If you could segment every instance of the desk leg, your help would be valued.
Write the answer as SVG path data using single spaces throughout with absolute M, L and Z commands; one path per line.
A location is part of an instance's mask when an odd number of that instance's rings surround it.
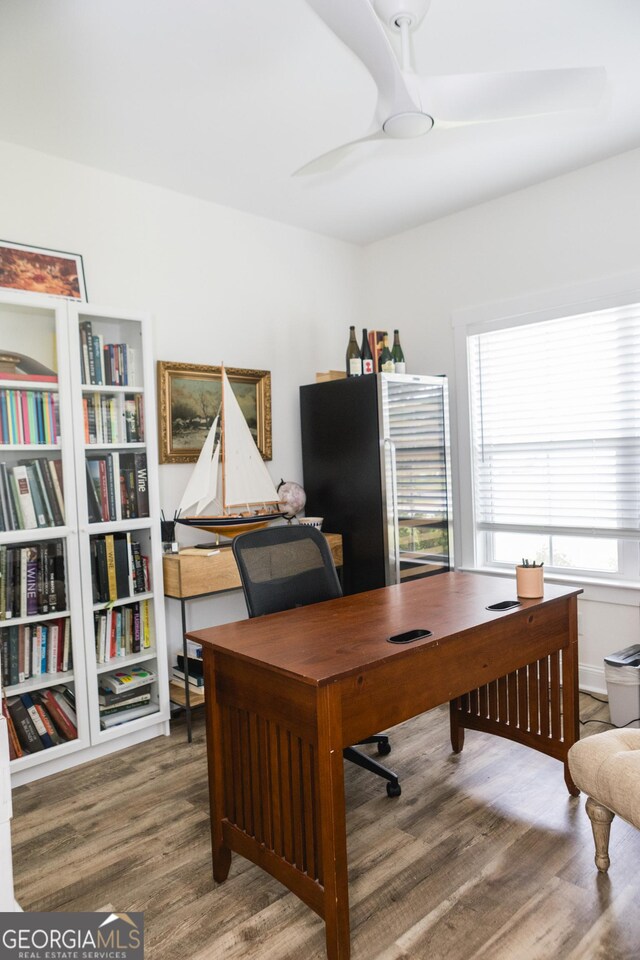
M 460 711 L 458 707 L 459 700 L 450 701 L 450 737 L 452 749 L 454 753 L 459 753 L 462 751 L 464 744 L 465 730 L 464 726 L 460 721 Z M 459 699 L 464 700 L 464 698 Z
M 186 605 L 185 600 L 181 599 L 182 640 L 184 672 L 185 710 L 188 742 L 192 743 L 192 726 L 190 697 L 190 691 L 187 650 L 187 646 Z
M 564 760 L 564 778 L 569 793 L 573 796 L 578 796 L 580 792 L 570 774 L 567 757 L 568 750 L 579 738 L 579 694 L 578 671 L 578 640 L 577 617 L 577 599 L 574 597 L 569 609 L 569 643 L 562 653 L 562 689 L 564 746 L 566 750 Z
M 342 731 L 340 698 L 335 684 L 318 689 L 318 762 L 319 782 L 318 787 L 321 829 L 321 845 L 324 894 L 324 914 L 326 933 L 326 948 L 328 960 L 348 960 L 350 953 L 349 911 L 344 782 L 344 763 L 342 755 Z
M 206 697 L 205 701 L 206 717 L 206 730 L 210 810 L 213 874 L 215 882 L 223 882 L 227 879 L 231 862 L 231 851 L 224 842 L 222 832 L 222 822 L 224 815 L 224 772 L 222 750 L 221 710 L 217 700 L 215 674 L 215 654 L 203 645 L 203 659 Z

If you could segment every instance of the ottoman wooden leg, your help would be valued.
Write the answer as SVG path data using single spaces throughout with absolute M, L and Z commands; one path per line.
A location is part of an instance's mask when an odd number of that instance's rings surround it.
M 588 796 L 586 803 L 586 811 L 591 821 L 592 828 L 596 851 L 595 856 L 595 863 L 599 871 L 607 873 L 610 863 L 608 851 L 610 828 L 614 815 L 611 811 Z

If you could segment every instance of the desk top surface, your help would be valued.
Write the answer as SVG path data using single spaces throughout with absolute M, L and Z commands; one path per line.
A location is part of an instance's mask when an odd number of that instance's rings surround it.
M 417 648 L 437 646 L 484 625 L 511 617 L 516 628 L 516 618 L 526 617 L 533 608 L 579 594 L 581 589 L 545 583 L 543 599 L 522 599 L 519 606 L 503 612 L 488 611 L 486 606 L 499 601 L 516 599 L 516 580 L 476 574 L 446 573 L 253 619 L 226 624 L 189 633 L 191 638 L 211 648 L 297 677 L 311 684 L 324 684 L 393 658 L 415 654 Z M 432 636 L 404 645 L 388 643 L 388 636 L 423 627 L 432 632 Z

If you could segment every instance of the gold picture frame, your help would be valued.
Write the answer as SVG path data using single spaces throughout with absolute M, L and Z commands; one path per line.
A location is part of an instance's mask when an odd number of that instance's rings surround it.
M 158 361 L 159 447 L 161 464 L 195 463 L 220 404 L 221 367 L 195 364 Z M 270 371 L 225 367 L 226 373 L 264 460 L 272 459 L 271 378 Z

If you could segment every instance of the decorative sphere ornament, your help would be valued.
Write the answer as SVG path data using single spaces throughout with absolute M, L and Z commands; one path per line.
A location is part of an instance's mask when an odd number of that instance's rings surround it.
M 304 490 L 301 485 L 295 482 L 282 480 L 276 488 L 280 498 L 280 511 L 285 518 L 290 520 L 303 510 L 306 502 L 306 495 Z

